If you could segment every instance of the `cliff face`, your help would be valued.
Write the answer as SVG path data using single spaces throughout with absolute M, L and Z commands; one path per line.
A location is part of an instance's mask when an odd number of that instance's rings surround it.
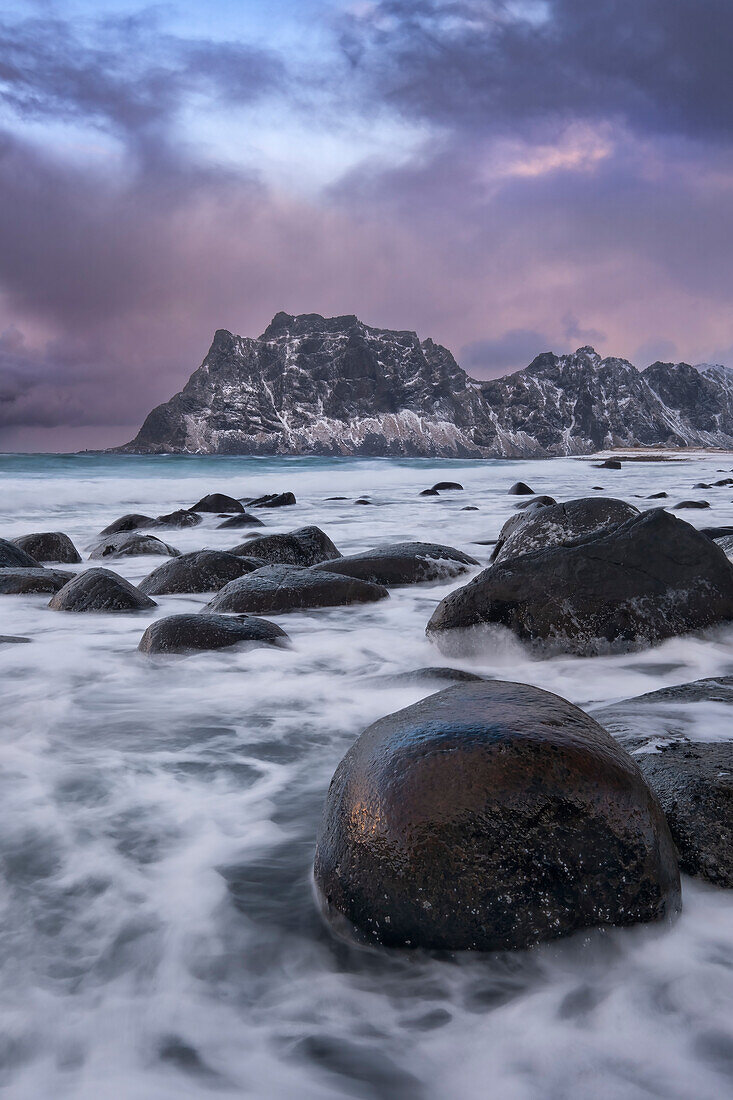
M 665 443 L 682 446 L 733 446 L 733 377 L 725 368 L 707 367 L 699 371 L 684 364 L 656 364 L 641 373 L 623 359 L 601 359 L 591 347 L 567 356 L 541 355 L 524 370 L 500 379 L 479 383 L 469 378 L 446 349 L 413 333 L 370 328 L 353 316 L 326 318 L 313 314 L 295 316 L 279 313 L 258 340 L 237 336 L 219 329 L 207 355 L 181 392 L 149 414 L 136 438 L 117 451 L 133 453 L 291 454 L 472 457 L 515 457 L 589 453 L 604 446 Z

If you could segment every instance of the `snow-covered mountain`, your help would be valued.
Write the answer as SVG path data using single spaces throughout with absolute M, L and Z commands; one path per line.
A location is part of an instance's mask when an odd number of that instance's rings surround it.
M 149 414 L 135 439 L 118 450 L 130 453 L 161 453 L 397 455 L 459 457 L 510 457 L 582 454 L 615 445 L 733 446 L 733 372 L 720 366 L 655 363 L 642 372 L 623 359 L 602 358 L 589 346 L 565 356 L 543 353 L 521 372 L 485 382 L 474 381 L 460 368 L 448 350 L 411 332 L 373 329 L 352 316 L 327 319 L 315 314 L 293 316 L 279 312 L 259 339 L 244 338 L 219 329 L 204 361 L 181 392 Z

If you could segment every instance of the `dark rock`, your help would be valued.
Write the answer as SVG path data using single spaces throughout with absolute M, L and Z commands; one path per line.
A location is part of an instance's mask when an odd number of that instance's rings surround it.
M 250 507 L 276 508 L 295 505 L 297 503 L 296 498 L 292 492 L 287 492 L 278 494 L 270 494 L 248 501 Z
M 714 484 L 715 487 L 726 487 L 733 486 L 733 478 L 727 478 L 716 481 Z
M 31 556 L 37 562 L 56 562 L 68 564 L 74 564 L 81 563 L 82 559 L 72 541 L 66 534 L 59 532 L 45 532 L 29 534 L 12 540 L 14 544 Z
M 325 498 L 326 501 L 344 501 L 350 499 L 345 496 L 334 496 L 332 497 Z
M 665 492 L 658 492 L 648 496 L 647 499 L 664 499 L 668 497 L 668 494 Z
M 212 650 L 240 644 L 249 649 L 264 646 L 285 646 L 289 644 L 288 635 L 277 625 L 266 620 L 248 615 L 237 616 L 200 613 L 176 615 L 157 620 L 146 629 L 138 646 L 139 650 L 148 653 L 181 653 L 199 650 Z
M 709 483 L 698 482 L 692 487 L 695 489 L 708 489 L 713 486 Z
M 180 556 L 180 552 L 155 536 L 147 534 L 140 534 L 132 532 L 114 535 L 100 541 L 92 550 L 90 554 L 90 559 L 95 560 L 133 556 L 152 555 L 159 556 L 176 557 Z
M 28 553 L 13 542 L 0 538 L 0 568 L 4 567 L 18 569 L 38 569 L 38 561 Z
M 684 500 L 683 501 L 674 506 L 674 510 L 689 509 L 705 509 L 710 507 L 710 503 L 706 501 Z
M 557 504 L 556 498 L 546 495 L 539 495 L 528 501 L 521 501 L 515 506 L 517 510 L 526 511 L 532 511 Z
M 444 580 L 465 573 L 470 566 L 479 564 L 476 559 L 454 548 L 435 544 L 415 542 L 394 544 L 376 547 L 363 553 L 346 556 L 314 566 L 316 569 L 373 582 L 387 587 Z
M 371 505 L 374 503 L 370 500 L 365 498 L 360 498 L 353 501 L 357 505 Z
M 218 529 L 242 528 L 247 527 L 264 527 L 265 525 L 260 519 L 245 512 L 233 516 L 218 525 Z
M 217 513 L 239 513 L 245 511 L 244 507 L 241 502 L 227 495 L 218 493 L 214 493 L 206 496 L 192 506 L 190 510 L 194 512 Z
M 111 523 L 100 532 L 102 536 L 138 530 L 144 528 L 152 528 L 157 526 L 157 520 L 141 514 L 126 514 Z
M 595 468 L 618 470 L 622 469 L 622 464 L 619 460 L 610 458 L 599 464 Z
M 386 587 L 347 577 L 290 565 L 270 565 L 231 582 L 218 593 L 208 605 L 214 611 L 262 614 L 284 612 L 299 609 L 325 607 L 371 602 L 388 597 Z
M 733 555 L 733 534 L 727 535 L 715 540 L 717 544 L 727 556 Z
M 421 496 L 439 496 L 439 493 L 437 489 L 430 488 L 421 491 L 418 495 Z
M 8 594 L 56 593 L 75 576 L 71 573 L 49 569 L 37 566 L 35 569 L 14 567 L 0 567 L 0 593 Z
M 463 491 L 464 487 L 460 483 L 447 481 L 436 483 L 432 488 L 436 491 Z
M 604 487 L 600 486 L 592 486 L 593 490 L 598 491 L 605 491 Z
M 196 526 L 202 523 L 202 517 L 193 511 L 188 509 L 179 509 L 167 514 L 157 517 L 156 526 L 180 528 L 187 528 Z
M 236 547 L 230 552 L 236 555 L 242 554 L 259 558 L 269 564 L 288 564 L 300 566 L 310 566 L 322 562 L 340 558 L 340 552 L 324 532 L 316 526 L 309 526 L 284 534 L 276 534 L 258 537 Z
M 733 534 L 733 526 L 723 526 L 719 527 L 707 527 L 699 529 L 700 533 L 705 535 L 709 538 L 713 540 L 724 538 Z
M 525 482 L 516 482 L 508 491 L 508 495 L 534 495 L 534 490 L 529 487 Z
M 10 636 L 0 635 L 0 644 L 9 644 L 30 643 L 32 639 L 21 636 Z
M 259 567 L 259 563 L 252 562 L 244 557 L 221 551 L 205 549 L 182 555 L 161 565 L 152 571 L 139 585 L 141 591 L 148 595 L 178 594 L 212 592 L 217 591 L 230 581 L 250 572 Z
M 559 545 L 568 545 L 592 535 L 612 529 L 640 514 L 638 509 L 623 501 L 612 498 L 581 498 L 543 508 L 528 515 L 511 517 L 502 527 L 491 561 L 497 563 L 519 555 Z
M 111 571 L 103 568 L 93 568 L 79 574 L 62 587 L 52 598 L 48 606 L 52 609 L 70 612 L 131 612 L 148 609 L 156 606 L 155 602 L 125 579 Z
M 664 816 L 632 759 L 595 721 L 563 699 L 527 685 L 492 681 L 451 687 L 373 724 L 360 736 L 339 765 L 329 789 L 315 857 L 315 879 L 323 909 L 335 928 L 387 946 L 455 950 L 498 950 L 521 948 L 584 928 L 659 920 L 677 912 L 681 900 L 675 849 Z
M 399 673 L 381 675 L 373 678 L 383 684 L 417 684 L 446 681 L 451 682 L 485 682 L 488 677 L 460 669 L 440 666 L 415 669 Z
M 659 508 L 635 517 L 616 529 L 591 536 L 570 546 L 556 546 L 499 562 L 444 598 L 430 620 L 427 631 L 444 653 L 461 653 L 479 643 L 486 626 L 507 626 L 520 640 L 541 644 L 546 650 L 590 655 L 595 653 L 630 651 L 675 635 L 733 620 L 733 565 L 718 546 L 688 524 Z
M 460 510 L 469 511 L 475 511 L 480 510 L 475 506 L 465 506 Z

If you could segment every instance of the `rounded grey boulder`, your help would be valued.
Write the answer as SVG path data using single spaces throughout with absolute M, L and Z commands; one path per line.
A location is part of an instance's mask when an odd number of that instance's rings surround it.
M 100 541 L 92 550 L 90 554 L 90 559 L 95 560 L 133 556 L 153 555 L 157 556 L 176 557 L 180 555 L 179 551 L 155 536 L 147 534 L 141 534 L 133 532 L 113 535 Z
M 316 526 L 308 526 L 283 534 L 275 534 L 257 537 L 235 547 L 230 553 L 260 558 L 269 564 L 286 564 L 306 567 L 322 562 L 341 558 L 339 550 L 322 530 Z
M 82 559 L 71 539 L 65 534 L 61 532 L 44 532 L 28 534 L 12 540 L 14 544 L 23 550 L 38 562 L 56 562 L 68 564 L 74 564 L 81 563 Z
M 140 591 L 148 595 L 180 594 L 218 591 L 227 583 L 259 567 L 261 562 L 254 563 L 242 557 L 222 551 L 208 550 L 201 550 L 180 556 L 159 566 L 150 573 L 139 585 Z
M 38 561 L 26 551 L 18 546 L 13 542 L 0 538 L 0 567 L 28 569 L 38 569 Z
M 386 545 L 358 554 L 343 557 L 314 566 L 314 570 L 327 571 L 368 581 L 389 587 L 444 580 L 465 573 L 471 566 L 480 564 L 476 559 L 454 548 L 437 544 L 415 542 Z
M 190 507 L 190 511 L 196 512 L 219 513 L 239 513 L 245 511 L 244 507 L 241 502 L 227 495 L 218 493 L 214 493 L 206 496 Z
M 158 516 L 156 520 L 156 526 L 162 527 L 185 528 L 196 526 L 202 523 L 202 517 L 195 512 L 187 509 L 179 509 L 170 513 Z
M 151 517 L 140 514 L 126 514 L 111 523 L 100 532 L 100 535 L 104 536 L 147 528 L 151 528 L 157 526 L 157 520 Z
M 353 578 L 289 565 L 269 565 L 231 582 L 221 589 L 208 605 L 211 610 L 226 612 L 249 612 L 257 614 L 275 613 L 301 609 L 327 607 L 372 602 L 388 597 L 388 591 L 382 586 Z
M 289 637 L 282 628 L 264 619 L 249 615 L 236 616 L 201 613 L 176 615 L 157 620 L 146 629 L 137 648 L 144 653 L 182 653 L 194 651 L 219 649 L 236 645 L 251 649 L 263 646 L 288 646 Z
M 239 528 L 248 527 L 264 527 L 265 525 L 260 519 L 246 512 L 231 516 L 218 525 L 219 529 Z
M 52 598 L 48 606 L 52 609 L 70 612 L 132 612 L 149 609 L 156 606 L 155 602 L 124 578 L 105 568 L 92 568 L 78 575 L 62 587 Z
M 594 497 L 578 499 L 551 505 L 521 516 L 513 516 L 504 524 L 491 558 L 492 562 L 500 562 L 512 557 L 557 545 L 566 545 L 595 534 L 618 526 L 640 514 L 637 508 L 621 500 Z
M 377 722 L 364 731 L 340 763 L 329 787 L 315 858 L 315 880 L 323 911 L 337 931 L 392 947 L 490 951 L 524 947 L 586 928 L 660 920 L 677 912 L 681 899 L 676 853 L 663 813 L 632 758 L 592 719 L 564 699 L 528 685 L 489 680 L 449 688 Z
M 0 567 L 0 593 L 8 594 L 56 593 L 75 576 L 71 573 L 49 569 L 38 566 L 34 569 L 26 568 Z
M 498 562 L 443 599 L 430 620 L 426 631 L 444 653 L 454 655 L 481 649 L 487 627 L 508 627 L 520 640 L 541 646 L 544 650 L 588 655 L 634 650 L 672 636 L 733 620 L 733 564 L 716 544 L 685 522 L 658 508 L 636 516 L 618 527 L 565 546 L 558 545 Z
M 520 481 L 521 482 L 514 483 L 508 491 L 508 495 L 534 495 L 534 490 L 525 483 Z

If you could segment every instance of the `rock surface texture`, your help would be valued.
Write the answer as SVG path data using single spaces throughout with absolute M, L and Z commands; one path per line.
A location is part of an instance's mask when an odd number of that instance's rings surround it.
M 272 614 L 300 609 L 339 606 L 377 601 L 388 596 L 386 588 L 373 583 L 333 574 L 290 565 L 271 565 L 260 569 L 227 584 L 208 605 L 211 610 L 226 612 Z
M 88 612 L 124 613 L 145 610 L 155 607 L 155 602 L 124 578 L 105 568 L 92 568 L 76 576 L 62 587 L 52 598 L 49 604 L 49 608 L 62 611 L 83 613 Z
M 119 450 L 130 453 L 319 454 L 482 456 L 522 457 L 588 453 L 614 445 L 729 446 L 733 445 L 733 372 L 722 367 L 656 363 L 641 372 L 624 359 L 602 358 L 589 346 L 563 357 L 545 352 L 524 369 L 500 379 L 476 382 L 460 368 L 448 350 L 409 331 L 390 331 L 367 326 L 353 316 L 326 318 L 316 314 L 293 316 L 279 312 L 259 339 L 250 339 L 219 329 L 203 362 L 181 392 L 149 414 L 135 439 Z
M 184 653 L 199 650 L 214 650 L 238 645 L 246 649 L 269 645 L 284 646 L 289 644 L 287 633 L 275 624 L 251 615 L 236 616 L 201 613 L 177 615 L 157 620 L 146 629 L 137 648 L 144 653 Z
M 435 544 L 414 542 L 410 543 L 387 544 L 362 553 L 343 557 L 317 565 L 313 568 L 369 581 L 389 587 L 449 579 L 467 572 L 470 567 L 479 564 L 476 559 L 454 548 Z
M 12 540 L 14 544 L 23 550 L 38 562 L 55 562 L 67 564 L 74 564 L 81 563 L 82 559 L 71 539 L 65 534 L 61 532 L 44 532 L 25 535 Z
M 388 946 L 491 950 L 524 947 L 587 927 L 658 920 L 679 907 L 679 877 L 675 850 L 664 815 L 631 757 L 592 719 L 562 698 L 523 684 L 489 681 L 452 687 L 372 724 L 358 739 L 340 763 L 329 788 L 315 859 L 315 879 L 324 911 L 336 928 Z

